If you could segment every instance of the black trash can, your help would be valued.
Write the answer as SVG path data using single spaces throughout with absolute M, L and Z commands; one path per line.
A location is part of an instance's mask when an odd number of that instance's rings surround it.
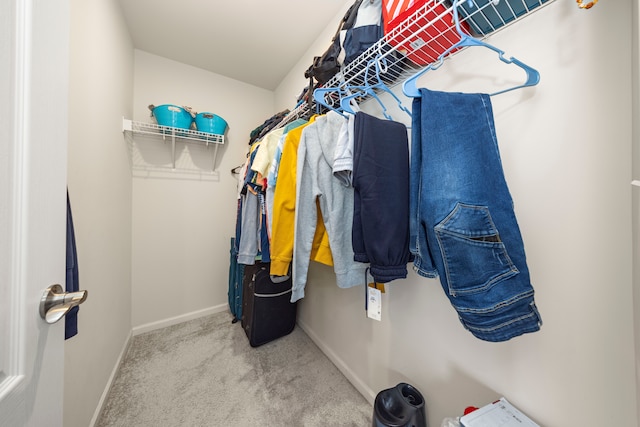
M 425 403 L 423 396 L 416 388 L 409 384 L 405 383 L 400 383 L 396 386 L 379 392 L 374 403 L 372 427 L 427 427 Z

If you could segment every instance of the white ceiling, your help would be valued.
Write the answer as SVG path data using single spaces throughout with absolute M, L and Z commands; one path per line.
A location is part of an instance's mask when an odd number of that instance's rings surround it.
M 131 0 L 120 0 L 122 8 L 135 48 L 273 91 L 290 70 L 302 57 L 308 48 L 334 20 L 337 28 L 336 16 L 350 0 Z M 309 65 L 313 58 L 309 57 Z

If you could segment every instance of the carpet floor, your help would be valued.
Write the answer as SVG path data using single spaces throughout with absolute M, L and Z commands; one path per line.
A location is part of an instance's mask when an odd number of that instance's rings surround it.
M 260 426 L 289 427 L 342 426 L 371 427 L 372 407 L 364 398 L 298 326 L 288 335 L 256 348 L 250 347 L 240 323 L 232 324 L 230 313 L 218 313 L 169 327 L 135 336 L 115 378 L 96 427 L 171 427 L 230 426 L 239 427 Z

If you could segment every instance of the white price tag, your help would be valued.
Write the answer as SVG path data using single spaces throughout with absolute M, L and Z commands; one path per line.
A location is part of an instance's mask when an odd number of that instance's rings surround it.
M 367 316 L 372 319 L 376 320 L 381 321 L 381 291 L 373 287 L 367 286 L 367 296 L 368 300 L 367 309 Z

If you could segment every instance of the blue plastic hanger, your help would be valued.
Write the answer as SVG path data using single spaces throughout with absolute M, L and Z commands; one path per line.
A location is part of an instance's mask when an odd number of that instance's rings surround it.
M 355 114 L 352 108 L 352 100 L 358 97 L 365 97 L 369 96 L 374 98 L 381 106 L 383 110 L 383 114 L 389 121 L 394 119 L 388 114 L 387 109 L 383 102 L 377 95 L 375 90 L 378 89 L 388 93 L 397 101 L 399 108 L 407 113 L 411 118 L 411 111 L 402 105 L 401 101 L 384 83 L 380 77 L 380 73 L 383 61 L 386 65 L 386 58 L 377 57 L 369 62 L 366 69 L 364 78 L 365 82 L 368 82 L 368 72 L 375 64 L 376 78 L 377 81 L 372 85 L 358 86 L 351 86 L 350 89 L 357 90 L 357 92 L 341 97 L 340 104 L 342 110 L 348 113 Z
M 343 112 L 341 108 L 335 106 L 340 104 L 340 100 L 347 94 L 347 90 L 342 86 L 333 87 L 316 88 L 313 93 L 313 97 L 317 105 L 322 105 L 329 109 L 334 111 L 344 116 Z M 332 102 L 328 102 L 327 96 L 332 97 L 330 96 L 335 93 L 339 97 L 336 101 L 336 105 Z
M 520 88 L 536 85 L 540 79 L 539 72 L 526 64 L 513 57 L 507 58 L 504 56 L 505 52 L 483 41 L 474 38 L 463 32 L 460 27 L 457 5 L 465 0 L 460 1 L 454 0 L 452 8 L 456 29 L 460 36 L 461 40 L 449 48 L 439 56 L 438 60 L 424 69 L 407 79 L 403 84 L 403 93 L 409 97 L 416 98 L 421 96 L 420 91 L 416 86 L 417 79 L 430 70 L 435 70 L 441 66 L 446 56 L 455 49 L 470 46 L 480 46 L 488 48 L 498 53 L 500 60 L 508 64 L 514 64 L 521 68 L 526 72 L 527 78 L 523 84 L 519 85 L 490 94 L 491 96 L 496 95 Z
M 374 98 L 381 106 L 383 115 L 389 120 L 393 120 L 393 118 L 388 114 L 386 106 L 384 104 L 374 91 L 369 88 L 364 88 L 363 90 L 350 95 L 346 96 L 342 98 L 340 103 L 342 110 L 348 113 L 355 114 L 352 107 L 351 102 L 354 98 L 361 97 L 365 97 L 369 96 Z

